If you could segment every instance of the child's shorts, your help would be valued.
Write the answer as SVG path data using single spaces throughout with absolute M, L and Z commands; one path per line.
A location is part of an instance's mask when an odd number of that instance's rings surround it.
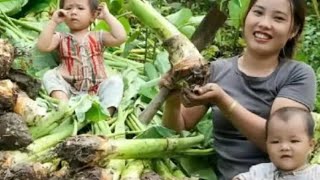
M 109 77 L 105 80 L 101 82 L 98 88 L 97 92 L 97 96 L 99 96 L 101 102 L 106 108 L 110 107 L 114 107 L 117 108 L 120 104 L 123 94 L 124 85 L 121 76 L 117 75 L 114 75 Z M 69 98 L 75 95 L 80 94 L 80 92 L 76 90 L 66 81 L 63 78 L 58 71 L 57 71 L 55 67 L 54 69 L 47 71 L 44 75 L 42 81 L 44 87 L 48 93 L 49 94 L 50 94 L 54 91 L 62 91 L 67 94 Z

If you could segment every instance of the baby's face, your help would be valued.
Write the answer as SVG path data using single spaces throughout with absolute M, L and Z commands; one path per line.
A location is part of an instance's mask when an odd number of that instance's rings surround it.
M 314 143 L 312 139 L 308 137 L 306 123 L 302 119 L 302 117 L 297 115 L 288 120 L 287 122 L 279 119 L 279 117 L 273 117 L 270 122 L 269 125 L 267 141 L 267 149 L 270 159 L 275 165 L 275 166 L 284 171 L 293 171 L 298 170 L 304 166 L 308 161 L 308 156 L 313 149 Z

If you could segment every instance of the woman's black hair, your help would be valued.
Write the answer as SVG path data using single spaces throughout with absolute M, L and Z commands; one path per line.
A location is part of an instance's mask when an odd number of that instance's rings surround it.
M 306 5 L 304 0 L 288 0 L 290 4 L 290 6 L 292 17 L 293 27 L 292 31 L 296 33 L 294 37 L 289 39 L 286 43 L 285 45 L 280 52 L 279 56 L 282 58 L 287 58 L 291 59 L 293 57 L 295 50 L 295 48 L 298 42 L 299 38 L 302 33 L 304 26 L 305 22 L 306 10 Z M 248 8 L 243 20 L 243 25 L 245 24 L 244 22 L 250 10 L 257 0 L 251 0 L 249 4 Z

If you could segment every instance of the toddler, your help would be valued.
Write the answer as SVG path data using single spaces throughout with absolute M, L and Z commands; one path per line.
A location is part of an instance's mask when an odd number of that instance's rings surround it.
M 111 117 L 120 103 L 123 93 L 123 85 L 122 78 L 115 76 L 107 78 L 106 69 L 105 71 L 103 54 L 105 46 L 116 46 L 122 44 L 126 39 L 126 32 L 121 24 L 109 11 L 105 3 L 99 4 L 99 0 L 60 0 L 60 9 L 54 12 L 51 19 L 40 35 L 37 44 L 38 49 L 43 52 L 50 52 L 57 49 L 60 59 L 60 65 L 44 74 L 43 80 L 43 84 L 50 96 L 66 101 L 73 95 L 84 93 L 94 94 L 98 95 L 102 103 L 108 110 Z M 102 19 L 110 26 L 111 32 L 106 32 L 102 31 L 98 32 L 89 31 L 89 27 L 96 19 Z M 70 28 L 70 33 L 64 33 L 54 32 L 57 25 L 63 22 Z

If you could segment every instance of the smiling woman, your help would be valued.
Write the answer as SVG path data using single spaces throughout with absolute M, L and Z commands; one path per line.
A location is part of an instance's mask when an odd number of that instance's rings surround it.
M 246 41 L 248 45 L 248 51 L 254 51 L 269 55 L 270 54 L 274 54 L 278 55 L 280 50 L 284 47 L 288 39 L 294 37 L 295 33 L 291 22 L 292 22 L 290 3 L 289 1 L 285 0 L 274 2 L 266 0 L 261 0 L 256 3 L 249 12 L 245 21 L 245 35 Z
M 249 7 L 252 7 L 250 11 L 248 11 L 244 24 L 245 24 L 245 38 L 251 38 L 251 40 L 261 41 L 262 43 L 266 41 L 273 41 L 273 49 L 277 51 L 276 54 L 279 54 L 280 49 L 280 57 L 286 57 L 291 58 L 293 54 L 297 41 L 302 32 L 304 24 L 304 20 L 305 14 L 304 5 L 302 1 L 295 1 L 281 0 L 276 2 L 265 0 L 259 0 L 258 2 L 254 1 L 251 1 Z M 247 44 L 249 49 L 251 44 L 253 47 L 258 44 L 250 43 L 250 39 L 246 39 Z M 261 37 L 255 40 L 254 38 L 255 36 Z M 294 16 L 291 14 L 294 13 Z M 253 38 L 250 36 L 254 36 Z
M 280 108 L 288 106 L 298 107 L 309 111 L 313 110 L 316 93 L 316 81 L 315 74 L 310 66 L 291 59 L 298 39 L 303 29 L 305 16 L 305 7 L 304 0 L 251 0 L 244 21 L 244 37 L 247 47 L 242 54 L 234 57 L 218 60 L 211 63 L 210 76 L 206 85 L 196 88 L 192 91 L 186 90 L 181 91 L 173 90 L 167 99 L 163 117 L 163 122 L 165 126 L 179 131 L 193 128 L 210 107 L 213 111 L 214 135 L 214 144 L 217 154 L 217 174 L 220 180 L 229 180 L 239 173 L 248 171 L 252 165 L 270 161 L 266 152 L 265 135 L 265 124 L 271 113 Z M 171 80 L 169 74 L 162 78 L 160 85 L 170 88 Z

